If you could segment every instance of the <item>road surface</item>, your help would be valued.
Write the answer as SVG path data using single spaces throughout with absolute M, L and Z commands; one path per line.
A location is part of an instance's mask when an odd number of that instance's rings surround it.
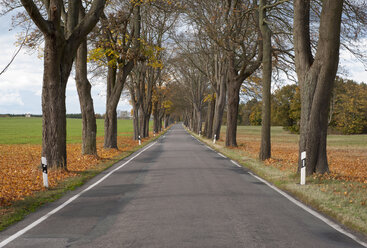
M 107 170 L 76 191 L 70 193 L 58 201 L 46 206 L 15 225 L 0 233 L 0 242 L 7 243 L 6 247 L 171 247 L 283 247 L 363 247 L 352 239 L 340 233 L 290 201 L 248 173 L 247 169 L 239 168 L 228 159 L 218 154 L 196 140 L 185 131 L 181 125 L 175 125 L 167 134 L 141 153 L 133 155 Z

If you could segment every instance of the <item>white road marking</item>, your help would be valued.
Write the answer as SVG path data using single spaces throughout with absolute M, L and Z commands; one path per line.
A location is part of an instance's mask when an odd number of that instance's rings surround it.
M 236 162 L 232 160 L 230 160 L 233 164 L 240 168 L 241 168 L 243 167 Z
M 206 145 L 206 147 L 212 151 L 214 151 L 212 148 Z
M 322 221 L 337 231 L 343 234 L 352 239 L 356 242 L 365 247 L 367 247 L 367 243 L 360 240 L 359 238 L 352 234 L 344 230 L 341 226 L 330 220 L 326 218 L 317 212 L 308 207 L 294 198 L 283 191 L 270 184 L 270 183 L 263 179 L 257 176 L 250 172 L 248 172 L 249 174 L 265 184 L 283 196 L 296 205 L 309 213 Z
M 222 154 L 218 152 L 217 153 L 218 155 L 224 158 L 228 158 Z
M 155 141 L 154 143 L 150 145 L 131 158 L 123 164 L 111 171 L 99 180 L 85 189 L 79 193 L 70 198 L 62 204 L 51 211 L 32 223 L 20 230 L 16 233 L 10 236 L 6 239 L 1 242 L 0 244 L 0 248 L 3 247 L 15 239 L 19 237 L 45 220 L 49 217 L 65 207 L 66 206 L 72 202 L 84 193 L 95 187 L 107 178 L 116 171 L 120 169 L 137 157 L 142 153 L 150 148 L 157 143 Z

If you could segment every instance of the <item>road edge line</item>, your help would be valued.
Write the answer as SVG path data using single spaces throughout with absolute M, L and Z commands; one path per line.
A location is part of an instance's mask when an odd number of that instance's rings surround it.
M 349 232 L 345 230 L 338 224 L 330 220 L 322 215 L 291 196 L 285 192 L 276 187 L 260 177 L 251 172 L 247 173 L 252 176 L 258 180 L 262 182 L 275 191 L 296 205 L 312 215 L 325 223 L 337 231 L 345 235 L 364 247 L 367 247 L 367 243 L 362 241 L 356 236 Z
M 367 248 L 367 243 L 363 241 L 353 234 L 345 230 L 338 224 L 337 223 L 330 220 L 322 215 L 291 196 L 285 192 L 274 186 L 270 183 L 264 179 L 260 177 L 249 171 L 248 174 L 252 176 L 262 182 L 268 186 L 296 205 L 320 220 L 331 227 L 335 230 L 341 233 L 350 238 L 359 244 Z M 207 146 L 209 145 L 205 144 L 196 137 L 189 133 L 192 136 L 201 143 Z M 240 167 L 239 164 L 232 160 L 230 160 L 232 163 L 239 167 Z M 219 154 L 219 152 L 212 149 L 218 154 Z M 224 156 L 227 158 L 229 157 Z M 241 168 L 243 168 L 242 165 Z
M 0 248 L 1 248 L 8 244 L 12 241 L 26 233 L 28 231 L 35 227 L 39 224 L 46 220 L 46 219 L 59 211 L 81 196 L 81 195 L 90 190 L 102 182 L 116 171 L 120 169 L 144 152 L 156 144 L 157 143 L 156 141 L 146 147 L 128 160 L 124 163 L 116 168 L 112 170 L 96 182 L 91 185 L 77 194 L 71 197 L 63 203 L 38 219 L 12 235 L 0 242 Z

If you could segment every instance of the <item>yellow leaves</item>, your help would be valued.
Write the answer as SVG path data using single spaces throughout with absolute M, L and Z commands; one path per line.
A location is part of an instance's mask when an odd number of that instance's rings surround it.
M 213 102 L 216 98 L 216 94 L 214 93 L 210 94 L 208 94 L 204 99 L 203 101 L 206 102 Z
M 162 69 L 163 67 L 163 63 L 161 59 L 160 61 L 160 55 L 164 48 L 154 45 L 150 44 L 143 39 L 141 38 L 139 38 L 140 46 L 140 51 L 144 57 L 148 60 L 148 66 L 150 66 L 153 68 L 158 68 Z
M 168 100 L 166 100 L 162 102 L 162 106 L 166 111 L 167 113 L 170 112 L 171 109 L 173 105 L 172 101 Z

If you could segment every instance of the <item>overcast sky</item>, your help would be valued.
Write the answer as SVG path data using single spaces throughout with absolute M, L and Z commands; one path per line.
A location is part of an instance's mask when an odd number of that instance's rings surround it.
M 41 100 L 43 65 L 43 61 L 37 57 L 37 53 L 31 54 L 27 54 L 25 49 L 22 50 L 8 69 L 4 74 L 0 75 L 0 114 L 10 113 L 11 114 L 22 114 L 26 113 L 37 114 L 41 114 Z M 17 30 L 9 31 L 10 23 L 10 15 L 4 17 L 0 17 L 0 45 L 1 49 L 0 62 L 0 71 L 8 64 L 17 48 L 14 44 L 16 40 Z M 341 65 L 348 70 L 348 78 L 352 79 L 358 82 L 367 82 L 367 73 L 362 64 L 357 61 L 348 53 L 342 51 L 341 56 Z M 79 102 L 74 79 L 71 75 L 67 87 L 66 95 L 67 113 L 80 113 Z M 92 94 L 94 101 L 95 113 L 105 113 L 105 85 L 102 80 L 92 87 Z M 120 103 L 118 107 L 119 110 L 130 110 L 129 99 L 125 96 Z
M 38 58 L 38 53 L 29 54 L 29 51 L 23 48 L 6 72 L 0 76 L 0 114 L 10 113 L 11 114 L 22 114 L 26 113 L 37 114 L 42 114 L 41 105 L 42 79 L 43 77 L 43 60 Z M 1 50 L 0 61 L 0 72 L 8 64 L 17 49 L 15 45 L 17 30 L 9 31 L 11 23 L 10 16 L 0 17 L 0 46 Z M 74 74 L 70 76 L 67 86 L 66 97 L 67 113 L 80 113 L 80 107 L 74 79 Z M 105 95 L 106 89 L 105 84 L 102 79 L 101 82 L 97 82 L 92 88 L 92 96 L 94 100 L 95 113 L 105 113 Z M 126 96 L 119 102 L 118 110 L 126 110 L 130 111 L 131 107 Z

